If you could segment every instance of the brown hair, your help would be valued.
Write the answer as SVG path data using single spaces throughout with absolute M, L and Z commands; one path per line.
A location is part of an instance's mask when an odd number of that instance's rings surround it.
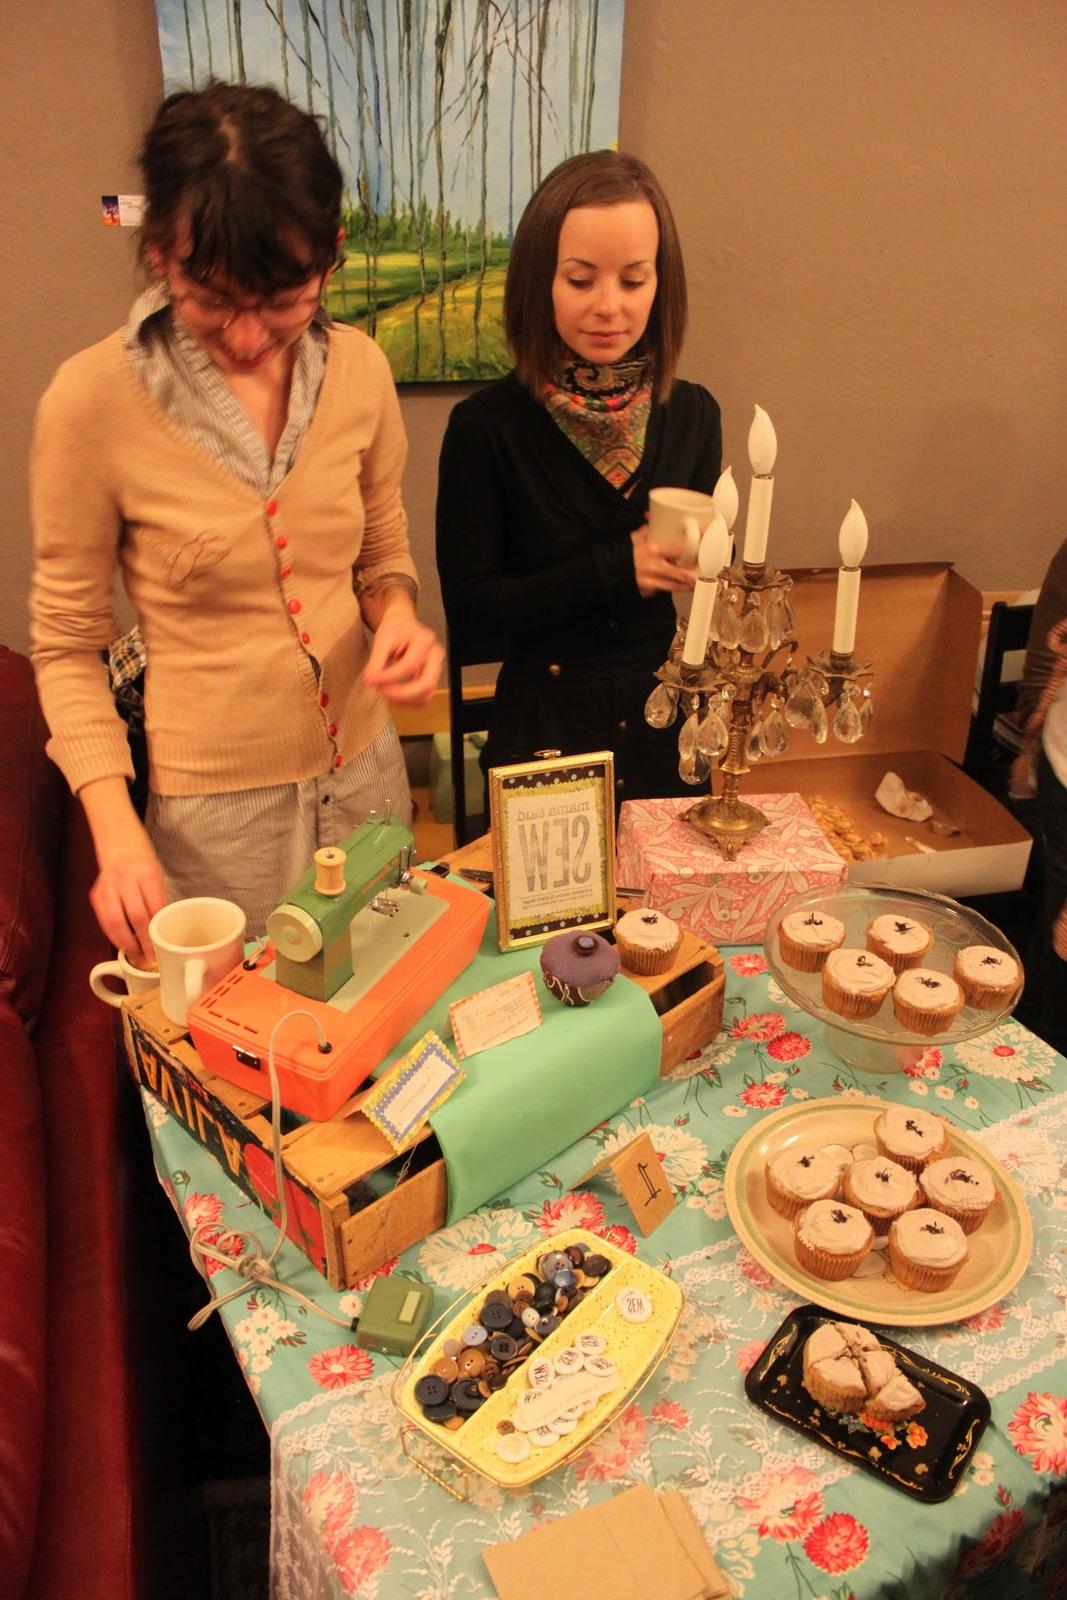
M 255 294 L 269 294 L 297 286 L 336 262 L 343 178 L 316 119 L 296 107 L 271 88 L 213 82 L 203 90 L 178 92 L 165 99 L 145 136 L 139 157 L 147 204 L 140 242 L 141 262 L 148 267 L 154 250 L 171 253 L 181 230 L 188 228 L 192 247 L 181 263 L 188 276 L 203 282 L 218 273 Z
M 659 236 L 656 264 L 658 286 L 644 339 L 653 363 L 656 394 L 662 400 L 669 394 L 679 358 L 687 320 L 687 291 L 681 248 L 670 207 L 662 187 L 646 164 L 634 156 L 609 150 L 576 155 L 562 162 L 542 181 L 525 208 L 512 242 L 504 296 L 504 327 L 520 380 L 536 398 L 558 367 L 560 344 L 553 313 L 552 284 L 556 270 L 560 232 L 565 214 L 576 207 L 614 205 L 635 200 L 647 200 L 656 214 Z

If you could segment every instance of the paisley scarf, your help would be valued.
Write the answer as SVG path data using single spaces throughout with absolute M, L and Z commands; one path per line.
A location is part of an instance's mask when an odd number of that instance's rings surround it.
M 554 380 L 544 386 L 543 399 L 550 415 L 569 440 L 611 485 L 625 494 L 630 492 L 643 455 L 652 397 L 652 371 L 646 357 L 640 356 L 614 364 L 595 365 L 569 352 Z

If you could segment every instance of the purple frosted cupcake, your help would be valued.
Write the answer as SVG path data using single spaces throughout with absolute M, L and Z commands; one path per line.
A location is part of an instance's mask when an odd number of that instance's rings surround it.
M 619 970 L 619 956 L 615 948 L 599 935 L 587 932 L 561 934 L 547 941 L 541 951 L 540 962 L 546 988 L 564 1004 L 578 1007 L 587 1005 L 600 996 L 611 984 Z

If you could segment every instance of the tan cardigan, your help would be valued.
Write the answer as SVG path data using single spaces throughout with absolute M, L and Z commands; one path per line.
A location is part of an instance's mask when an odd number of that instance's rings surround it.
M 31 593 L 31 653 L 51 738 L 47 748 L 75 791 L 94 778 L 133 773 L 124 725 L 114 709 L 101 652 L 118 631 L 111 602 L 116 563 L 140 622 L 148 659 L 145 700 L 151 787 L 160 794 L 214 793 L 304 779 L 344 764 L 370 744 L 389 716 L 383 700 L 359 682 L 368 652 L 357 595 L 361 586 L 388 572 L 415 576 L 399 490 L 407 443 L 385 354 L 360 331 L 335 324 L 316 412 L 292 470 L 266 502 L 181 432 L 140 383 L 124 350 L 121 330 L 63 364 L 39 405 L 31 456 L 31 497 L 37 563 Z

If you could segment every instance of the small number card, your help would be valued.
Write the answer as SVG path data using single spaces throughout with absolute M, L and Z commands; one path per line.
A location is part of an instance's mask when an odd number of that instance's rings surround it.
M 360 1108 L 398 1153 L 412 1144 L 429 1115 L 448 1097 L 464 1076 L 462 1069 L 437 1034 L 431 1030 L 427 1032 L 409 1052 L 400 1058 L 376 1082 Z
M 462 1059 L 528 1033 L 542 1024 L 542 1014 L 532 974 L 528 971 L 459 1000 L 448 1008 L 457 1055 Z

